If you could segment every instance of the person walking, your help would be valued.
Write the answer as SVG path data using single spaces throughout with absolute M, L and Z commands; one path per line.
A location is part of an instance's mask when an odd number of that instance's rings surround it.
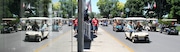
M 75 20 L 73 20 L 74 28 L 75 33 L 77 33 L 78 29 L 77 31 L 78 27 L 78 18 L 75 18 Z
M 99 21 L 95 18 L 93 18 L 92 21 L 93 29 L 94 33 L 98 34 L 97 33 L 99 24 Z

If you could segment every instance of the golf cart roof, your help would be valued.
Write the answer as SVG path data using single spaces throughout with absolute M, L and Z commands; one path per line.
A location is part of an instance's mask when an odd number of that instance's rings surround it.
M 177 21 L 177 19 L 162 19 L 162 21 Z
M 57 17 L 52 18 L 55 19 L 63 19 L 65 18 Z
M 108 18 L 102 18 L 102 20 L 106 20 Z
M 2 18 L 2 20 L 17 20 L 14 18 Z
M 35 19 L 40 20 L 46 20 L 50 18 L 47 17 L 30 17 L 27 19 L 33 20 L 37 20 Z
M 28 18 L 20 18 L 20 20 L 28 20 Z
M 125 20 L 146 20 L 146 18 L 140 17 L 128 17 L 130 18 L 125 18 Z
M 153 18 L 147 18 L 147 20 L 157 20 L 159 19 Z
M 125 19 L 120 17 L 114 17 L 116 18 L 112 18 L 115 19 Z

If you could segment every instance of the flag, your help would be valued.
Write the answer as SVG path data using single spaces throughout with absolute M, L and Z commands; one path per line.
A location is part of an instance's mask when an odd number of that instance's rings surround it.
M 89 0 L 88 4 L 87 2 L 87 7 L 90 12 L 92 12 L 91 1 L 92 0 Z
M 27 8 L 30 9 L 31 7 L 30 3 Z
M 24 9 L 25 5 L 25 4 L 24 1 L 22 6 Z
M 153 4 L 154 9 L 156 9 L 156 2 L 154 2 L 154 6 Z
M 152 8 L 151 7 L 149 2 L 148 5 L 148 9 Z

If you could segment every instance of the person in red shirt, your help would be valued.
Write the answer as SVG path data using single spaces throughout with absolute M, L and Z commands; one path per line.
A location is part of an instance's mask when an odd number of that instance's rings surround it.
M 75 18 L 75 20 L 73 20 L 74 28 L 75 33 L 77 33 L 78 25 L 78 18 Z
M 92 21 L 93 29 L 94 33 L 97 33 L 99 22 L 96 18 L 93 18 Z

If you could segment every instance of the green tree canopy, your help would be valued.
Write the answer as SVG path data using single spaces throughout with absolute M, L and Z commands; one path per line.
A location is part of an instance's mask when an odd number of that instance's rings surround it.
M 59 10 L 60 8 L 60 2 L 55 2 L 57 3 L 53 3 L 53 10 Z
M 77 3 L 78 5 L 77 0 L 60 0 L 59 2 L 62 4 L 60 6 L 62 7 L 60 7 L 63 12 L 62 11 L 63 17 L 69 17 L 72 18 L 70 17 L 75 16 L 75 12 L 77 8 Z M 69 16 L 67 16 L 67 15 L 68 15 Z
M 100 14 L 103 16 L 109 17 L 110 13 L 112 16 L 121 16 L 119 15 L 122 10 L 123 6 L 123 4 L 118 1 L 120 0 L 99 0 L 97 3 L 98 9 L 100 10 Z

